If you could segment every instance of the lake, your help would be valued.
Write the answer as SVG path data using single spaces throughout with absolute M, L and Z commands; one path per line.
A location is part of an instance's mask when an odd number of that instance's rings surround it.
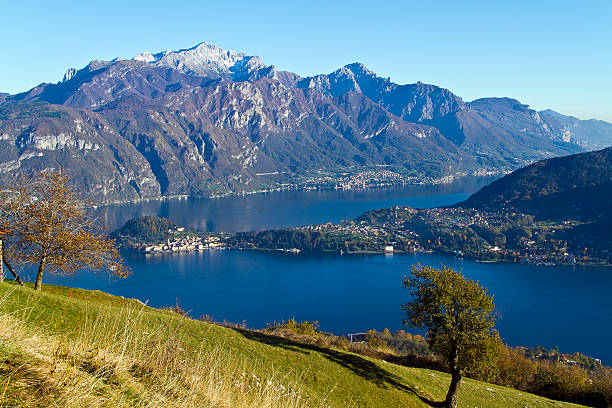
M 112 230 L 121 226 L 130 218 L 142 215 L 155 215 L 168 218 L 180 225 L 202 231 L 234 232 L 334 222 L 355 217 L 371 209 L 402 205 L 422 208 L 449 205 L 466 199 L 468 196 L 493 180 L 491 177 L 467 177 L 451 183 L 425 186 L 410 186 L 353 190 L 286 191 L 238 196 L 230 196 L 214 199 L 155 200 L 136 204 L 103 207 L 98 210 L 98 214 Z
M 126 297 L 137 298 L 157 308 L 178 303 L 195 317 L 207 314 L 217 320 L 225 320 L 257 328 L 263 327 L 266 323 L 294 317 L 298 320 L 318 320 L 323 330 L 338 334 L 361 332 L 372 328 L 396 330 L 403 328 L 400 305 L 409 299 L 400 282 L 411 265 L 419 262 L 436 266 L 443 264 L 463 271 L 467 276 L 480 282 L 493 294 L 501 316 L 497 326 L 503 339 L 510 345 L 558 347 L 565 352 L 579 351 L 612 363 L 612 299 L 609 295 L 612 288 L 612 270 L 602 267 L 555 267 L 502 263 L 498 264 L 478 263 L 447 256 L 429 254 L 381 255 L 295 255 L 273 252 L 213 250 L 198 253 L 149 255 L 125 254 L 127 262 L 134 272 L 129 278 L 120 280 L 84 273 L 68 278 L 45 276 L 45 282 L 101 290 Z M 203 230 L 229 232 L 317 223 L 352 218 L 370 209 L 401 205 L 432 207 L 461 201 L 489 180 L 470 179 L 448 185 L 392 188 L 355 191 L 284 192 L 206 200 L 172 200 L 103 208 L 99 211 L 114 228 L 135 215 L 150 214 L 165 216 L 182 225 Z

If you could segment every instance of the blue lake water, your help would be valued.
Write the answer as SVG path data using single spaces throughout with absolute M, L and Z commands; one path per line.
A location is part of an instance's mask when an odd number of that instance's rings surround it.
M 120 280 L 84 273 L 68 278 L 45 276 L 45 282 L 102 290 L 118 295 L 140 299 L 155 307 L 174 305 L 177 301 L 195 317 L 207 314 L 216 319 L 240 323 L 244 320 L 249 327 L 263 327 L 266 323 L 294 317 L 298 320 L 319 320 L 322 329 L 339 334 L 361 332 L 371 328 L 396 330 L 402 327 L 400 305 L 410 299 L 400 283 L 411 265 L 418 262 L 437 266 L 443 264 L 460 269 L 471 278 L 477 280 L 493 294 L 501 316 L 497 324 L 501 335 L 510 345 L 558 347 L 565 352 L 580 351 L 602 359 L 606 364 L 612 362 L 612 270 L 604 267 L 554 267 L 514 264 L 484 264 L 445 256 L 426 254 L 383 256 L 294 255 L 272 252 L 214 250 L 198 253 L 154 255 L 126 254 L 126 260 L 134 272 L 130 277 Z M 204 230 L 237 231 L 333 221 L 354 217 L 369 209 L 400 205 L 427 207 L 449 204 L 463 199 L 488 180 L 472 180 L 443 186 L 342 192 L 287 192 L 209 200 L 190 200 L 153 202 L 130 206 L 110 207 L 101 210 L 110 224 L 119 225 L 129 217 L 141 214 L 153 214 L 167 216 L 180 224 Z
M 230 232 L 259 230 L 268 228 L 285 227 L 332 222 L 353 218 L 371 209 L 384 208 L 396 205 L 404 205 L 420 208 L 434 207 L 452 204 L 466 199 L 469 195 L 490 182 L 493 178 L 469 177 L 452 183 L 427 186 L 410 186 L 361 190 L 335 191 L 331 190 L 309 191 L 288 191 L 240 196 L 231 196 L 215 199 L 195 199 L 152 201 L 130 205 L 104 207 L 99 209 L 99 213 L 111 230 L 119 227 L 130 218 L 142 215 L 156 215 L 169 218 L 178 224 L 202 231 L 215 231 Z

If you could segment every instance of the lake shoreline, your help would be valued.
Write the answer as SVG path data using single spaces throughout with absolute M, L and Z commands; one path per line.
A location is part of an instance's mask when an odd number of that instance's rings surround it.
M 247 191 L 197 196 L 199 195 L 179 194 L 170 196 L 166 196 L 143 198 L 135 200 L 115 201 L 94 206 L 95 209 L 104 209 L 123 206 L 154 202 L 182 201 L 183 200 L 215 200 L 234 197 L 246 197 L 256 195 L 262 195 L 287 192 L 322 192 L 345 191 L 356 191 L 354 192 L 382 190 L 391 188 L 416 187 L 428 187 L 458 183 L 465 179 L 487 178 L 493 181 L 498 177 L 509 173 L 506 171 L 500 171 L 496 173 L 489 173 L 481 175 L 475 174 L 455 175 L 433 180 L 434 181 L 391 183 L 381 183 L 362 186 L 357 185 L 349 188 L 340 188 L 336 186 L 327 186 L 307 187 L 309 186 L 284 187 Z
M 278 253 L 282 253 L 297 256 L 312 256 L 321 255 L 342 257 L 343 256 L 353 256 L 384 255 L 389 256 L 400 255 L 398 256 L 417 254 L 431 254 L 447 256 L 460 260 L 467 260 L 482 264 L 489 264 L 528 265 L 550 267 L 569 267 L 574 266 L 597 267 L 612 268 L 612 264 L 596 263 L 561 263 L 539 262 L 521 262 L 499 259 L 490 259 L 486 260 L 473 258 L 468 256 L 461 256 L 443 251 L 429 250 L 406 251 L 394 249 L 394 252 L 376 251 L 348 251 L 340 253 L 332 250 L 312 251 L 299 250 L 296 248 L 287 249 L 281 248 L 243 247 L 219 246 L 220 247 L 190 249 L 174 251 L 170 250 L 164 250 L 153 252 L 148 252 L 126 247 L 120 248 L 124 251 L 136 254 L 149 256 L 162 255 L 183 255 L 214 250 L 237 251 L 246 251 Z

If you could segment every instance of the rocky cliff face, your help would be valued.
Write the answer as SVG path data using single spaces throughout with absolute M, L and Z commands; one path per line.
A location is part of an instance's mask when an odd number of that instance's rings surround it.
M 50 168 L 63 168 L 69 171 L 73 180 L 94 198 L 101 202 L 115 202 L 160 197 L 159 185 L 148 161 L 104 119 L 99 114 L 46 103 L 28 103 L 0 105 L 0 172 L 4 177 L 23 171 L 40 170 Z
M 435 177 L 483 169 L 511 169 L 537 159 L 612 144 L 612 125 L 602 122 L 592 123 L 547 112 L 538 113 L 512 99 L 483 99 L 468 103 L 444 88 L 419 83 L 400 86 L 378 76 L 360 64 L 350 64 L 330 74 L 305 78 L 267 66 L 257 57 L 226 50 L 204 43 L 190 49 L 139 54 L 131 60 L 93 61 L 81 70 L 69 69 L 60 83 L 42 84 L 23 94 L 0 97 L 0 174 L 60 166 L 72 172 L 74 179 L 101 202 L 114 202 L 183 194 L 200 196 L 273 187 L 308 172 L 385 165 L 398 166 L 410 175 Z

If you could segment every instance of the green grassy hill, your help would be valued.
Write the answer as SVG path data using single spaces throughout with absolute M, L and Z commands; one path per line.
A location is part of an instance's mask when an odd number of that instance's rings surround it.
M 137 301 L 113 296 L 100 292 L 46 285 L 42 294 L 6 282 L 0 284 L 0 407 L 165 407 L 169 406 L 194 407 L 428 407 L 428 401 L 443 399 L 450 379 L 446 374 L 425 369 L 404 367 L 350 353 L 303 344 L 257 332 L 235 329 L 186 318 L 171 311 L 150 308 Z M 460 407 L 570 407 L 578 405 L 553 401 L 514 390 L 467 379 L 460 390 Z

